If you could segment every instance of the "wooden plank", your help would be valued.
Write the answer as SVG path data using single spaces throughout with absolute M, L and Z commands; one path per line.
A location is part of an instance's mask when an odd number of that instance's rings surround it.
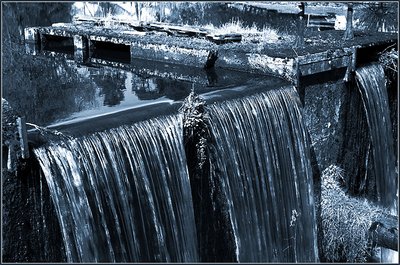
M 296 61 L 292 58 L 276 58 L 265 55 L 257 54 L 247 54 L 247 65 L 248 70 L 256 70 L 265 74 L 272 74 L 294 82 L 296 74 Z M 243 62 L 239 62 L 239 65 L 243 65 L 245 61 L 241 61 Z
M 38 31 L 41 37 L 44 35 L 58 36 L 63 37 L 68 37 L 73 38 L 76 33 L 71 30 L 72 29 L 67 29 L 51 27 L 42 27 L 44 28 L 39 28 L 39 30 Z
M 398 217 L 396 216 L 384 214 L 380 219 L 374 221 L 369 229 L 369 236 L 373 246 L 377 246 L 386 248 L 398 251 Z
M 163 44 L 157 44 L 136 42 L 132 42 L 131 47 L 131 58 L 137 58 L 153 60 L 172 63 L 177 63 L 181 64 L 194 66 L 199 67 L 203 67 L 207 59 L 208 53 L 209 55 L 209 50 L 204 49 L 190 48 L 180 47 L 171 45 Z
M 74 59 L 74 55 L 70 53 L 66 53 L 51 51 L 42 50 L 41 53 L 41 55 L 51 57 L 59 58 L 63 58 L 67 60 L 73 61 Z
M 326 6 L 317 5 L 313 5 L 309 3 L 306 5 L 305 12 L 306 14 L 313 15 L 322 15 L 326 16 L 331 15 L 345 15 L 347 11 L 347 7 L 343 4 L 335 6 L 330 6 L 326 5 Z
M 304 76 L 327 71 L 340 68 L 349 66 L 351 63 L 351 56 L 343 56 L 343 57 L 330 60 L 324 60 L 322 61 L 299 65 L 299 70 L 301 75 Z
M 107 36 L 91 35 L 87 38 L 89 38 L 89 40 L 94 41 L 108 42 L 116 44 L 121 44 L 130 45 L 131 43 L 131 41 L 125 37 L 127 36 L 126 35 L 122 35 L 119 37 Z
M 265 3 L 255 2 L 243 2 L 241 3 L 239 2 L 235 5 L 242 5 L 246 7 L 264 9 L 264 10 L 275 11 L 279 13 L 290 14 L 298 14 L 300 11 L 300 7 L 299 9 L 300 2 L 290 2 L 284 3 L 286 2 L 273 3 L 269 3 L 263 2 Z
M 237 2 L 232 6 L 239 6 L 241 5 L 245 7 L 250 7 L 271 11 L 275 11 L 279 13 L 286 14 L 298 14 L 300 11 L 300 7 L 299 9 L 300 2 L 269 2 L 271 3 L 266 2 L 262 3 L 258 2 Z M 318 5 L 311 3 L 307 3 L 305 7 L 305 15 L 321 15 L 325 16 L 332 15 L 345 15 L 347 10 L 346 6 L 343 4 L 332 4 L 324 5 L 318 4 Z
M 299 64 L 306 64 L 321 61 L 337 58 L 345 56 L 348 56 L 352 54 L 352 50 L 349 48 L 340 48 L 340 49 L 324 51 L 324 52 L 317 53 L 300 56 L 299 55 L 298 60 Z
M 27 133 L 25 119 L 24 117 L 18 117 L 16 121 L 18 130 L 20 147 L 21 155 L 22 158 L 25 159 L 29 158 L 29 150 L 28 146 Z

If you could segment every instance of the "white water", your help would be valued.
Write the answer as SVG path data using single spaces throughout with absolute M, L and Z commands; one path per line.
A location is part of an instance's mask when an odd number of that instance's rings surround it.
M 214 139 L 213 155 L 214 159 L 214 178 L 221 178 L 229 203 L 230 213 L 236 239 L 237 251 L 237 257 L 240 262 L 314 262 L 318 259 L 316 238 L 316 226 L 313 194 L 312 175 L 309 156 L 309 147 L 301 112 L 299 98 L 294 88 L 289 88 L 270 91 L 264 94 L 257 95 L 213 105 L 209 107 L 212 132 Z
M 34 150 L 48 183 L 60 222 L 68 262 L 158 262 L 195 262 L 199 260 L 190 183 L 187 170 L 180 115 L 150 120 L 75 139 L 60 140 Z M 316 227 L 313 193 L 313 183 L 309 155 L 309 145 L 298 95 L 294 88 L 272 90 L 262 94 L 216 104 L 209 107 L 210 124 L 214 139 L 211 148 L 212 178 L 219 178 L 222 183 L 222 191 L 229 202 L 229 216 L 236 240 L 236 259 L 241 262 L 318 262 Z
M 195 225 L 190 186 L 182 140 L 181 116 L 174 116 L 150 120 L 130 126 L 124 126 L 73 140 L 66 140 L 52 143 L 35 151 L 47 181 L 60 222 L 68 262 L 133 262 L 137 261 L 194 262 L 198 260 Z
M 398 177 L 395 171 L 395 157 L 389 106 L 384 70 L 380 64 L 372 64 L 356 69 L 356 79 L 358 82 L 358 86 L 362 96 L 370 133 L 370 137 L 372 145 L 374 174 L 376 179 L 376 187 L 378 198 L 378 203 L 390 211 L 394 215 L 398 215 L 398 198 L 396 194 L 398 185 Z M 382 249 L 382 262 L 389 262 L 398 263 L 398 252 L 386 249 Z
M 362 96 L 364 107 L 366 113 L 372 146 L 374 171 L 376 182 L 376 186 L 378 198 L 378 202 L 383 206 L 391 210 L 393 214 L 397 214 L 396 200 L 397 184 L 397 178 L 395 170 L 395 161 L 391 123 L 387 91 L 385 83 L 385 76 L 383 68 L 378 63 L 356 69 L 356 76 Z

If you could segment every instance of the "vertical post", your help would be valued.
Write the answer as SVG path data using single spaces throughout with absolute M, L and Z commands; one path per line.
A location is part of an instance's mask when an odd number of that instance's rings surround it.
M 87 37 L 86 36 L 74 35 L 74 39 L 73 37 L 74 43 L 74 58 L 76 62 L 83 63 L 87 61 L 89 57 L 89 42 Z
M 344 40 L 353 40 L 354 38 L 353 21 L 353 5 L 352 3 L 348 3 L 347 6 L 347 10 L 346 25 L 346 29 L 344 35 Z
M 39 33 L 40 38 L 39 36 L 40 43 L 39 41 L 40 49 L 42 52 L 43 50 L 47 45 L 45 45 L 49 42 L 48 41 L 45 34 Z
M 24 28 L 24 38 L 26 43 L 36 43 L 40 42 L 40 40 L 39 29 L 35 27 Z
M 295 47 L 303 47 L 304 45 L 304 40 L 305 22 L 305 2 L 300 2 L 299 7 L 300 8 L 299 17 L 297 23 L 297 28 L 298 32 L 296 40 Z
M 32 43 L 26 42 L 25 45 L 25 50 L 26 54 L 34 55 L 38 55 L 40 52 L 40 47 L 38 43 Z
M 356 47 L 352 47 L 349 51 L 350 54 L 348 56 L 348 64 L 347 66 L 345 75 L 343 79 L 346 82 L 351 82 L 352 77 L 353 79 L 353 74 L 356 68 L 356 55 L 357 49 Z
M 356 70 L 357 60 L 357 51 L 358 51 L 357 47 L 353 47 L 352 50 L 351 66 L 352 73 L 353 72 Z
M 378 15 L 380 19 L 378 19 L 378 23 L 377 28 L 378 26 L 378 32 L 385 32 L 384 25 L 384 21 L 383 17 L 385 16 L 384 7 L 384 3 L 382 2 L 381 1 L 378 5 L 377 15 Z
M 129 63 L 133 64 L 135 55 L 135 47 L 133 46 L 135 46 L 131 41 L 130 46 L 130 54 L 131 62 Z
M 20 146 L 21 153 L 21 157 L 24 159 L 30 158 L 29 157 L 29 151 L 27 137 L 27 132 L 26 127 L 25 118 L 21 117 L 18 117 L 16 121 L 18 130 Z
M 9 146 L 8 147 L 7 165 L 7 168 L 8 172 L 15 172 L 16 170 L 16 156 L 14 148 L 15 147 L 11 145 Z
M 165 7 L 163 2 L 159 2 L 161 3 L 158 3 L 159 11 L 159 15 L 160 17 L 159 22 L 163 22 L 164 20 L 165 14 L 164 10 L 165 12 Z
M 139 22 L 141 19 L 141 4 L 135 1 L 136 17 Z
M 295 70 L 294 84 L 297 89 L 299 89 L 300 85 L 300 80 L 301 74 L 300 67 L 299 58 L 296 58 L 294 62 Z

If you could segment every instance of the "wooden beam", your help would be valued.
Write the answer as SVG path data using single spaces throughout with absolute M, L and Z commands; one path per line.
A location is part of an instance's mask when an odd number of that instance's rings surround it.
M 21 156 L 24 160 L 25 159 L 29 158 L 29 152 L 27 136 L 27 132 L 26 127 L 25 118 L 21 117 L 18 117 L 16 121 L 18 130 L 20 146 Z
M 398 251 L 398 226 L 397 217 L 389 215 L 383 217 L 379 220 L 373 222 L 369 230 L 369 235 L 373 246 L 382 247 Z

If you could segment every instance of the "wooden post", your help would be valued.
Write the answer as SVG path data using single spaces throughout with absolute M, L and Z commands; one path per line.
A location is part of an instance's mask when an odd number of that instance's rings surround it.
M 30 158 L 29 157 L 29 151 L 27 137 L 27 132 L 26 127 L 25 118 L 21 117 L 18 117 L 16 121 L 18 130 L 20 146 L 21 153 L 21 157 L 24 159 Z
M 74 41 L 74 58 L 76 62 L 83 63 L 87 61 L 89 57 L 89 41 L 87 37 L 85 36 L 75 35 L 73 39 Z
M 377 15 L 378 13 L 379 17 L 381 17 L 385 16 L 384 7 L 384 3 L 382 2 L 381 1 L 378 5 Z M 383 32 L 385 31 L 384 26 L 384 20 L 382 19 L 378 19 L 377 25 L 378 29 L 378 32 Z
M 205 69 L 210 69 L 214 67 L 215 63 L 218 58 L 218 50 L 210 50 L 206 62 L 204 66 Z
M 294 84 L 297 90 L 299 91 L 300 85 L 300 76 L 301 78 L 300 64 L 298 56 L 295 60 L 295 64 L 294 62 L 295 67 L 295 71 Z
M 24 29 L 24 38 L 26 43 L 39 43 L 40 41 L 39 29 L 36 27 L 29 27 Z
M 347 10 L 346 25 L 346 29 L 344 35 L 344 40 L 353 40 L 354 38 L 353 21 L 353 5 L 352 3 L 348 3 L 347 6 Z
M 135 2 L 136 18 L 139 22 L 141 19 L 141 3 Z
M 16 162 L 17 160 L 13 145 L 9 145 L 11 146 L 8 146 L 7 165 L 7 168 L 8 172 L 15 172 L 16 170 Z
M 299 18 L 297 22 L 297 28 L 298 32 L 296 40 L 295 47 L 299 48 L 304 46 L 304 40 L 305 22 L 305 2 L 300 2 L 299 7 L 300 9 Z
M 387 215 L 386 216 L 382 216 L 382 218 L 373 222 L 369 229 L 369 234 L 372 245 L 373 246 L 383 247 L 389 249 L 393 250 L 398 251 L 398 225 L 397 216 Z
M 352 50 L 351 66 L 352 73 L 353 72 L 356 70 L 357 60 L 357 51 L 358 51 L 357 47 L 353 47 Z
M 25 50 L 26 54 L 33 55 L 38 55 L 40 52 L 40 47 L 39 43 L 31 43 L 27 42 L 26 44 L 25 42 Z

